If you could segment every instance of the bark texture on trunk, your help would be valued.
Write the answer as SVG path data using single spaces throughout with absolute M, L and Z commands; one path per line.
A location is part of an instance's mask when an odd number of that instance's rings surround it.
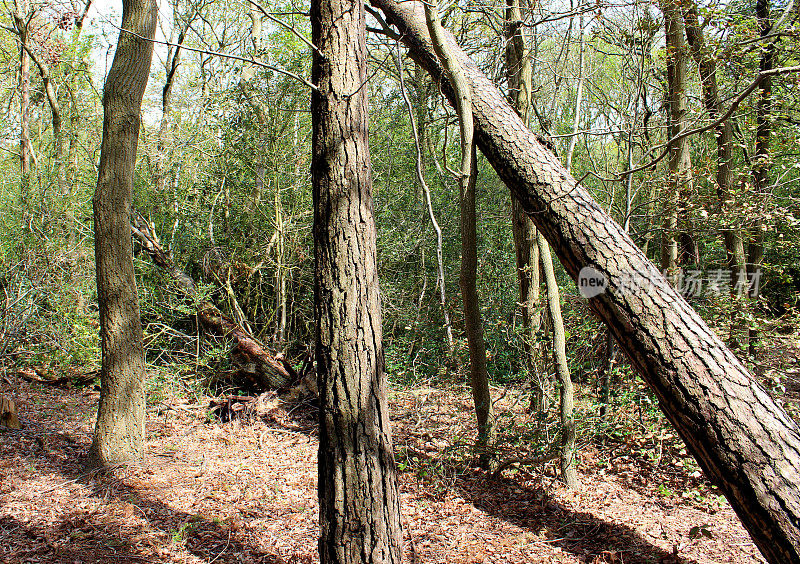
M 141 104 L 149 73 L 153 49 L 152 39 L 155 33 L 158 9 L 155 0 L 124 0 L 121 30 L 113 63 L 106 80 L 104 95 L 104 125 L 97 185 L 93 201 L 94 213 L 96 270 L 101 336 L 101 391 L 97 421 L 90 457 L 94 464 L 108 465 L 141 459 L 143 455 L 145 403 L 144 386 L 145 368 L 139 305 L 132 256 L 130 217 L 133 182 L 139 131 Z
M 517 196 L 574 279 L 585 266 L 593 266 L 607 281 L 607 290 L 589 300 L 590 307 L 610 328 L 622 350 L 656 393 L 663 410 L 711 480 L 721 488 L 764 555 L 774 563 L 800 561 L 800 428 L 757 382 L 685 300 L 674 291 L 618 224 L 612 220 L 526 127 L 494 86 L 449 37 L 472 86 L 477 142 L 489 161 Z M 401 32 L 412 56 L 438 80 L 443 73 L 431 48 L 420 3 L 389 0 L 371 0 Z M 631 279 L 638 282 L 639 288 L 630 288 Z
M 367 57 L 363 3 L 352 0 L 313 0 L 311 4 L 312 39 L 317 49 L 313 54 L 312 77 L 319 90 L 312 93 L 312 177 L 314 212 L 316 353 L 320 403 L 319 476 L 320 528 L 320 563 L 387 563 L 401 561 L 401 535 L 396 474 L 386 396 L 380 304 L 376 262 L 376 234 L 373 213 L 371 166 L 368 145 L 368 120 L 366 78 Z

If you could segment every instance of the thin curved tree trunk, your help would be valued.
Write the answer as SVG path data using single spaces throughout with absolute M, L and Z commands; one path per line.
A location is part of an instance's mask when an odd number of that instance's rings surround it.
M 121 30 L 114 60 L 106 80 L 103 100 L 105 116 L 97 187 L 93 200 L 94 211 L 96 271 L 99 310 L 102 360 L 101 365 L 101 390 L 96 427 L 90 453 L 91 462 L 98 465 L 109 465 L 142 459 L 144 452 L 144 435 L 145 399 L 144 390 L 145 364 L 139 306 L 133 265 L 130 220 L 133 180 L 138 142 L 142 99 L 149 75 L 156 24 L 158 9 L 155 0 L 124 0 Z
M 376 257 L 376 233 L 373 214 L 372 177 L 368 141 L 368 119 L 366 77 L 367 57 L 364 3 L 356 0 L 312 0 L 310 12 L 314 45 L 312 79 L 319 89 L 312 93 L 312 179 L 314 210 L 316 358 L 319 392 L 319 473 L 320 533 L 319 548 L 321 564 L 390 564 L 401 560 L 402 548 L 398 491 L 386 393 L 380 303 Z
M 565 333 L 561 311 L 560 296 L 549 246 L 542 234 L 538 232 L 537 241 L 541 255 L 546 282 L 548 301 L 548 310 L 552 321 L 554 353 L 554 362 L 560 390 L 560 415 L 561 425 L 560 464 L 563 480 L 568 488 L 574 488 L 578 486 L 578 481 L 575 465 L 576 424 L 574 418 L 574 392 L 568 367 L 565 346 Z
M 475 156 L 474 132 L 471 89 L 460 63 L 451 51 L 438 15 L 438 7 L 432 4 L 425 4 L 425 15 L 427 27 L 433 39 L 433 47 L 445 70 L 449 83 L 455 92 L 456 106 L 460 125 L 462 158 L 459 172 L 460 204 L 461 259 L 460 284 L 470 362 L 470 383 L 478 426 L 478 438 L 477 445 L 483 465 L 490 465 L 489 450 L 495 441 L 496 431 L 488 375 L 485 344 L 477 285 L 477 241 L 476 194 L 477 166 Z
M 611 329 L 621 349 L 658 397 L 660 406 L 712 482 L 721 489 L 768 561 L 776 563 L 800 561 L 800 428 L 769 395 L 685 300 L 677 294 L 616 222 L 612 220 L 528 129 L 496 88 L 448 35 L 447 41 L 464 69 L 471 86 L 477 142 L 492 166 L 514 192 L 558 256 L 570 276 L 577 280 L 582 269 L 589 266 L 607 283 L 604 291 L 588 300 L 589 308 Z M 413 58 L 439 81 L 444 74 L 433 51 L 420 3 L 391 0 L 370 0 L 401 33 Z M 452 94 L 444 80 L 443 90 L 452 102 Z M 637 287 L 631 288 L 630 280 L 637 280 Z
M 559 292 L 549 245 L 540 232 L 537 237 L 547 289 L 549 317 L 552 325 L 553 345 L 553 362 L 556 376 L 559 386 L 559 410 L 561 426 L 560 463 L 563 481 L 568 488 L 575 488 L 578 484 L 575 462 L 576 424 L 574 418 L 574 390 L 571 380 L 565 349 L 566 335 L 563 322 Z M 585 32 L 583 14 L 579 17 L 580 37 L 578 84 L 574 108 L 573 130 L 565 160 L 565 170 L 570 173 L 581 117 L 585 48 Z

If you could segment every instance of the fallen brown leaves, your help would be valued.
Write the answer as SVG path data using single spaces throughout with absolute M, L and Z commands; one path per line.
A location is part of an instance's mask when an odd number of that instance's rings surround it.
M 160 562 L 184 563 L 249 562 L 304 564 L 317 562 L 316 441 L 313 411 L 307 407 L 288 410 L 278 402 L 266 401 L 256 416 L 225 423 L 207 421 L 204 406 L 173 397 L 150 409 L 146 463 L 101 474 L 85 472 L 82 462 L 89 445 L 97 395 L 54 388 L 20 379 L 0 391 L 15 400 L 25 429 L 0 433 L 0 561 L 9 563 Z M 463 391 L 426 389 L 393 392 L 391 400 L 401 490 L 407 562 L 460 564 L 546 562 L 624 563 L 643 562 L 760 562 L 753 544 L 728 506 L 681 496 L 689 486 L 707 496 L 700 479 L 665 461 L 654 471 L 642 456 L 629 452 L 630 444 L 585 449 L 580 466 L 581 490 L 564 491 L 548 467 L 505 471 L 503 478 L 493 479 L 469 464 L 472 421 L 469 396 Z M 517 410 L 509 396 L 498 405 L 498 410 Z M 712 534 L 689 537 L 692 527 L 704 527 Z

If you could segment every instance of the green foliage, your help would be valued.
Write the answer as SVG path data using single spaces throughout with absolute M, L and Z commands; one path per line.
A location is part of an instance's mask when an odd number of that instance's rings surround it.
M 704 537 L 710 539 L 714 536 L 710 529 L 710 525 L 705 524 L 694 526 L 690 529 L 688 535 L 690 539 L 695 540 Z
M 161 135 L 161 92 L 167 72 L 156 56 L 146 102 L 136 173 L 134 204 L 152 223 L 170 257 L 198 283 L 199 293 L 190 300 L 139 250 L 135 262 L 149 372 L 148 399 L 156 403 L 175 391 L 196 395 L 231 383 L 230 343 L 203 334 L 196 317 L 198 304 L 209 300 L 231 317 L 238 311 L 269 350 L 282 349 L 295 365 L 313 342 L 313 222 L 310 171 L 311 120 L 309 88 L 283 74 L 246 62 L 184 52 L 173 90 L 171 112 Z M 50 370 L 97 367 L 99 356 L 90 205 L 102 132 L 99 79 L 104 69 L 91 67 L 98 43 L 115 40 L 88 29 L 82 38 L 57 30 L 65 49 L 51 71 L 63 109 L 68 143 L 73 149 L 67 193 L 58 194 L 52 121 L 35 68 L 31 77 L 34 102 L 31 112 L 37 161 L 29 178 L 21 180 L 16 145 L 8 142 L 0 158 L 0 219 L 5 229 L 0 242 L 0 285 L 5 293 L 0 354 L 20 365 L 47 365 Z M 458 281 L 460 254 L 458 186 L 446 167 L 458 162 L 457 125 L 434 84 L 406 64 L 406 89 L 416 103 L 425 91 L 423 171 L 431 192 L 432 207 L 443 233 L 446 306 L 455 334 L 456 363 L 450 360 L 438 287 L 435 236 L 416 174 L 416 150 L 395 67 L 396 46 L 373 34 L 370 38 L 369 127 L 387 375 L 396 387 L 463 383 L 468 359 Z M 628 187 L 622 171 L 649 163 L 666 140 L 665 79 L 662 23 L 656 11 L 631 5 L 593 16 L 586 35 L 584 100 L 577 147 L 572 172 L 656 262 L 659 256 L 665 181 L 665 161 L 632 173 Z M 716 182 L 717 148 L 711 132 L 691 137 L 693 186 L 680 205 L 700 252 L 702 272 L 725 267 L 727 259 L 719 233 L 726 224 L 742 227 L 750 240 L 757 224 L 765 235 L 761 298 L 744 304 L 723 293 L 688 297 L 693 307 L 726 339 L 733 313 L 764 337 L 755 347 L 758 362 L 772 326 L 791 334 L 800 300 L 800 188 L 797 78 L 774 77 L 769 164 L 770 197 L 755 193 L 752 181 L 757 91 L 736 110 L 737 144 L 731 166 L 736 180 L 730 213 L 722 214 Z M 478 284 L 491 384 L 503 390 L 530 387 L 523 344 L 541 344 L 540 372 L 548 371 L 552 347 L 544 326 L 536 335 L 524 335 L 520 320 L 509 192 L 483 158 L 478 158 Z M 614 365 L 607 418 L 600 420 L 597 382 L 604 333 L 566 273 L 557 264 L 570 370 L 579 389 L 577 420 L 581 438 L 626 441 L 640 435 L 657 437 L 666 426 L 652 393 L 641 385 L 621 354 Z M 572 133 L 579 68 L 575 41 L 576 22 L 560 18 L 537 27 L 534 96 L 538 114 L 530 128 L 558 137 L 553 143 L 563 154 Z M 750 0 L 700 10 L 717 64 L 722 99 L 733 99 L 757 72 L 761 51 L 751 41 L 757 33 Z M 204 23 L 186 37 L 190 46 L 224 51 L 247 58 L 254 55 L 247 12 L 241 4 L 204 4 Z M 447 21 L 481 66 L 505 88 L 497 36 L 480 14 L 453 6 Z M 501 412 L 499 448 L 538 453 L 549 446 L 559 430 L 553 410 L 520 422 Z M 309 78 L 309 46 L 285 27 L 265 22 L 260 60 Z M 458 450 L 437 461 L 405 452 L 398 464 L 421 479 L 448 481 Z M 20 137 L 16 76 L 1 75 L 4 107 L 13 109 L 1 126 L 6 140 Z M 688 90 L 692 125 L 708 123 L 693 62 Z M 299 33 L 309 37 L 309 22 L 291 2 L 270 5 Z M 10 70 L 18 65 L 18 45 L 8 33 L 0 37 L 0 58 Z M 783 40 L 776 45 L 776 65 L 797 65 L 798 52 Z M 785 392 L 780 370 L 765 373 L 765 382 L 776 395 Z M 281 280 L 285 288 L 286 328 L 280 341 Z
M 42 206 L 31 207 L 25 201 L 21 204 L 10 203 L 2 212 L 2 223 L 8 227 L 0 244 L 0 283 L 4 296 L 0 356 L 12 357 L 18 365 L 35 365 L 47 372 L 60 372 L 76 367 L 88 372 L 99 365 L 98 321 L 94 304 L 93 263 L 82 245 L 70 246 L 65 238 L 69 230 L 77 227 L 57 220 Z M 5 195 L 12 203 L 15 199 L 15 192 L 7 191 Z M 38 184 L 28 185 L 28 190 L 35 191 L 41 188 Z

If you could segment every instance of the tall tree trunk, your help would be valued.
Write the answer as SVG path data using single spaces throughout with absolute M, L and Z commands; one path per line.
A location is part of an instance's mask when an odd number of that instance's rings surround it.
M 144 390 L 145 364 L 139 306 L 133 265 L 130 214 L 142 100 L 149 75 L 158 10 L 155 0 L 124 0 L 121 30 L 114 60 L 106 80 L 103 101 L 105 113 L 97 187 L 93 200 L 94 213 L 96 270 L 101 340 L 101 391 L 96 427 L 90 453 L 93 464 L 107 465 L 142 459 L 144 452 L 144 432 L 145 400 Z
M 732 118 L 719 123 L 714 129 L 717 148 L 717 167 L 716 178 L 719 206 L 719 216 L 723 226 L 722 233 L 727 256 L 727 261 L 731 274 L 731 293 L 733 294 L 736 281 L 746 268 L 743 238 L 732 193 L 734 181 L 734 175 L 732 170 L 734 141 Z M 694 58 L 698 66 L 703 93 L 703 103 L 711 119 L 715 120 L 722 114 L 722 102 L 718 87 L 716 72 L 716 61 L 707 44 L 699 20 L 697 5 L 693 0 L 688 0 L 681 4 L 685 26 L 686 36 Z M 742 328 L 738 308 L 734 307 L 731 319 L 730 342 L 734 347 L 737 343 L 736 336 Z
M 314 210 L 316 357 L 320 400 L 319 476 L 320 530 L 320 563 L 399 563 L 401 556 L 401 535 L 398 492 L 386 394 L 380 304 L 376 262 L 376 234 L 373 215 L 371 166 L 368 145 L 368 112 L 367 107 L 365 18 L 364 3 L 352 0 L 313 0 L 311 4 L 312 40 L 317 49 L 313 52 L 312 79 L 319 89 L 312 93 L 312 178 Z
M 683 298 L 674 291 L 623 230 L 565 170 L 556 157 L 540 144 L 490 81 L 463 52 L 450 34 L 447 40 L 465 71 L 473 92 L 473 106 L 478 144 L 501 178 L 510 186 L 554 249 L 569 275 L 576 279 L 583 268 L 590 266 L 607 282 L 605 291 L 588 300 L 590 309 L 610 327 L 621 349 L 657 395 L 662 409 L 712 482 L 719 486 L 766 558 L 775 563 L 800 561 L 800 471 L 800 428 L 752 377 L 747 370 Z M 420 3 L 391 0 L 370 0 L 401 33 L 413 57 L 441 83 L 448 98 L 453 99 L 431 45 Z M 627 283 L 635 274 L 644 287 L 638 291 L 626 291 Z
M 462 294 L 465 327 L 470 359 L 470 386 L 475 409 L 478 427 L 478 439 L 477 444 L 482 464 L 489 468 L 492 464 L 490 451 L 496 440 L 496 425 L 489 382 L 484 334 L 477 284 L 477 240 L 476 195 L 477 165 L 475 161 L 475 145 L 471 144 L 471 170 L 461 190 L 460 200 L 461 206 L 461 266 L 459 283 Z
M 425 16 L 427 28 L 433 40 L 433 47 L 445 70 L 449 84 L 454 89 L 461 136 L 461 157 L 459 185 L 461 252 L 460 284 L 470 362 L 470 385 L 473 398 L 478 426 L 478 438 L 477 445 L 483 465 L 491 465 L 489 449 L 494 444 L 496 432 L 488 375 L 485 344 L 477 285 L 477 240 L 476 195 L 477 165 L 475 157 L 474 130 L 472 111 L 471 90 L 461 65 L 449 48 L 439 17 L 437 5 L 425 4 Z
M 20 80 L 19 84 L 20 94 L 20 160 L 23 202 L 27 199 L 29 186 L 30 164 L 32 152 L 32 147 L 30 137 L 30 59 L 27 47 L 28 38 L 27 19 L 28 6 L 26 0 L 15 0 L 15 9 L 14 16 L 15 24 L 18 28 L 20 43 Z
M 678 277 L 679 239 L 678 234 L 679 228 L 678 219 L 682 196 L 690 190 L 692 180 L 689 138 L 684 138 L 672 143 L 669 148 L 669 172 L 665 204 L 661 250 L 661 267 L 668 280 L 674 285 Z M 669 121 L 669 138 L 676 137 L 686 126 L 687 102 L 686 90 L 687 84 L 687 49 L 683 22 L 679 7 L 674 0 L 665 0 L 662 5 L 667 46 L 667 77 Z
M 532 385 L 531 398 L 531 409 L 536 412 L 543 412 L 549 409 L 549 395 L 551 383 L 546 371 L 540 365 L 542 347 L 538 334 L 542 326 L 541 289 L 541 261 L 539 247 L 537 243 L 537 231 L 533 222 L 525 212 L 516 197 L 512 193 L 511 202 L 512 229 L 515 251 L 518 286 L 518 306 L 521 312 L 522 338 L 524 361 Z
M 575 455 L 576 427 L 573 413 L 574 409 L 574 393 L 567 362 L 565 347 L 565 332 L 561 313 L 560 296 L 549 246 L 542 234 L 538 232 L 537 241 L 542 257 L 542 263 L 546 281 L 548 301 L 548 310 L 552 321 L 554 353 L 554 363 L 556 370 L 556 374 L 560 389 L 560 412 L 561 426 L 560 463 L 562 474 L 562 478 L 568 488 L 574 488 L 578 486 L 578 480 L 575 468 Z
M 574 409 L 574 391 L 569 371 L 565 348 L 565 332 L 561 309 L 560 297 L 549 245 L 541 233 L 537 233 L 537 244 L 541 257 L 541 262 L 546 284 L 549 321 L 553 339 L 553 362 L 554 370 L 559 386 L 559 399 L 561 430 L 560 464 L 562 472 L 562 478 L 569 489 L 577 487 L 578 483 L 574 460 L 576 429 L 573 413 Z M 569 173 L 578 135 L 581 115 L 585 48 L 585 32 L 583 15 L 579 17 L 580 35 L 580 42 L 578 84 L 574 108 L 573 128 L 565 160 L 565 169 Z
M 561 429 L 561 443 L 560 462 L 564 483 L 570 488 L 577 487 L 578 482 L 574 459 L 576 436 L 576 427 L 573 414 L 574 408 L 574 391 L 570 375 L 565 349 L 565 332 L 561 310 L 560 298 L 549 245 L 540 232 L 537 239 L 546 281 L 549 314 L 552 325 L 553 339 L 553 361 L 560 392 L 559 396 Z M 578 135 L 581 115 L 585 48 L 585 31 L 583 14 L 579 17 L 580 35 L 580 45 L 578 83 L 574 109 L 573 129 L 565 161 L 565 169 L 569 174 Z
M 537 412 L 547 411 L 550 383 L 545 371 L 538 368 L 537 363 L 541 347 L 537 335 L 541 325 L 540 290 L 540 258 L 536 228 L 512 192 L 511 199 L 512 232 L 515 249 L 519 295 L 518 304 L 521 311 L 524 362 L 532 383 L 531 408 Z M 511 104 L 526 125 L 530 122 L 532 79 L 532 68 L 531 59 L 527 51 L 523 31 L 522 13 L 519 0 L 507 0 L 505 29 L 506 37 L 505 64 Z
M 756 118 L 757 124 L 755 154 L 753 158 L 753 174 L 754 197 L 763 205 L 767 205 L 771 192 L 769 185 L 771 121 L 772 115 L 772 76 L 764 76 L 759 86 L 759 97 L 756 110 Z M 769 0 L 756 0 L 756 14 L 760 35 L 766 42 L 762 46 L 759 69 L 762 73 L 771 70 L 774 66 L 775 41 L 766 39 L 772 30 Z M 763 218 L 763 211 L 759 212 L 752 228 L 748 248 L 747 273 L 750 281 L 759 275 L 764 255 L 764 235 L 766 227 Z M 755 344 L 758 337 L 756 328 L 750 326 L 748 340 L 751 355 L 755 352 Z

